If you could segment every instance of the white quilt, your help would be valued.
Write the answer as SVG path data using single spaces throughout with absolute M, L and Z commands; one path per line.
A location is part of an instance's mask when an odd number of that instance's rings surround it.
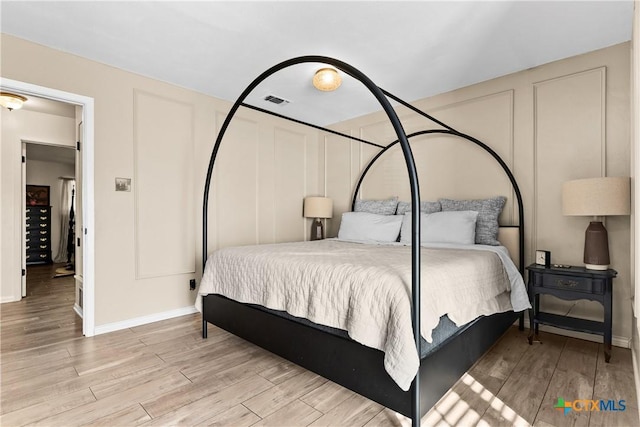
M 371 245 L 327 239 L 318 241 L 225 248 L 212 253 L 208 259 L 198 295 L 220 294 L 239 302 L 257 304 L 311 320 L 316 323 L 346 330 L 351 338 L 367 346 L 384 351 L 385 369 L 403 390 L 408 390 L 419 367 L 419 358 L 413 337 L 411 314 L 411 247 L 397 244 Z M 421 249 L 421 333 L 428 342 L 441 316 L 447 314 L 454 323 L 462 325 L 480 316 L 511 310 L 520 311 L 530 307 L 522 279 L 506 253 L 505 248 L 479 245 L 460 247 L 430 245 Z M 201 298 L 196 298 L 196 306 L 201 312 Z

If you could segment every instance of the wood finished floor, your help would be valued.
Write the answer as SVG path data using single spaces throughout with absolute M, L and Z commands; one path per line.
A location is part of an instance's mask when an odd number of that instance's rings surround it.
M 191 315 L 89 338 L 82 337 L 80 320 L 72 310 L 74 295 L 73 277 L 52 279 L 53 266 L 29 267 L 28 297 L 19 302 L 1 304 L 0 344 L 1 388 L 0 426 L 74 426 L 87 425 L 122 426 L 144 425 L 219 426 L 386 426 L 409 425 L 408 419 L 211 325 L 207 341 L 200 338 L 200 316 Z M 513 327 L 449 392 L 423 419 L 423 426 L 492 426 L 515 425 L 558 426 L 638 426 L 639 422 L 630 350 L 615 348 L 610 365 L 603 362 L 602 345 L 545 333 L 540 335 L 544 344 L 528 345 L 525 334 Z M 552 407 L 559 397 L 566 399 L 625 399 L 627 410 L 622 412 L 570 412 L 566 415 Z

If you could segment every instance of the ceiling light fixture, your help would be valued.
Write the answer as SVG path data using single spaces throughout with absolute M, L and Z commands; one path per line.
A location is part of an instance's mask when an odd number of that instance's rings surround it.
M 27 101 L 27 98 L 21 95 L 5 92 L 0 92 L 0 106 L 4 107 L 11 111 L 14 109 L 19 109 L 22 107 L 23 103 Z
M 341 78 L 336 69 L 332 68 L 322 68 L 317 70 L 313 78 L 313 84 L 315 88 L 321 91 L 333 91 L 337 89 L 341 84 Z

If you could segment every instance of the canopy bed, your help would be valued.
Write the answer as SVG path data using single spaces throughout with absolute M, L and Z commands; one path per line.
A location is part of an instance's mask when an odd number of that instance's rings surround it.
M 524 219 L 522 198 L 513 174 L 497 153 L 481 141 L 460 132 L 380 88 L 356 68 L 336 59 L 319 56 L 304 56 L 285 61 L 265 71 L 248 86 L 233 105 L 221 128 L 212 151 L 205 184 L 203 206 L 203 277 L 196 306 L 202 311 L 203 338 L 207 337 L 207 323 L 211 323 L 361 394 L 411 418 L 414 426 L 419 425 L 420 419 L 480 356 L 519 318 L 521 329 L 523 316 L 516 313 L 530 307 L 522 279 L 524 260 Z M 366 244 L 349 241 L 345 217 L 338 238 L 321 241 L 222 249 L 209 255 L 207 244 L 209 195 L 215 162 L 226 131 L 240 106 L 291 120 L 381 149 L 363 171 L 353 192 L 352 211 L 359 211 L 359 192 L 364 179 L 378 159 L 392 147 L 400 146 L 408 173 L 411 197 L 402 207 L 396 201 L 387 217 L 367 212 L 355 219 L 356 228 L 368 219 L 396 229 L 386 244 Z M 244 103 L 247 96 L 267 77 L 289 66 L 310 62 L 328 64 L 360 81 L 379 102 L 398 138 L 386 146 L 287 117 Z M 480 201 L 463 202 L 444 199 L 435 202 L 445 215 L 427 214 L 421 204 L 417 169 L 409 142 L 410 138 L 429 134 L 449 135 L 475 144 L 493 157 L 509 179 L 517 202 L 518 224 L 497 229 L 497 214 L 493 219 L 496 225 L 489 242 L 478 241 L 483 208 L 474 208 Z M 427 244 L 423 233 L 428 229 L 427 222 L 438 218 L 460 218 L 472 232 L 471 245 Z M 389 99 L 416 112 L 439 126 L 407 135 Z M 327 306 L 341 307 L 334 313 L 312 304 L 313 299 L 328 300 Z M 464 283 L 461 289 L 447 293 L 444 282 Z M 468 297 L 470 310 L 456 310 L 456 304 Z M 431 287 L 421 288 L 421 284 L 436 279 L 437 296 Z M 367 326 L 379 322 L 377 332 Z M 285 281 L 294 286 L 293 290 L 284 288 Z M 505 200 L 498 197 L 500 211 Z M 500 246 L 506 236 L 511 243 Z M 329 282 L 341 284 L 337 291 Z M 379 304 L 383 313 L 373 312 Z M 249 281 L 257 287 L 249 289 Z

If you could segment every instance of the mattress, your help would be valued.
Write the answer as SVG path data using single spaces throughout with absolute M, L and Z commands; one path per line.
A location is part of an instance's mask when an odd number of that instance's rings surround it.
M 351 339 L 384 352 L 385 369 L 403 390 L 407 390 L 419 366 L 419 356 L 414 342 L 411 321 L 411 247 L 398 244 L 373 245 L 327 239 L 319 241 L 226 248 L 213 252 L 208 259 L 198 293 L 202 295 L 219 294 L 239 302 L 255 304 L 347 332 Z M 430 344 L 442 316 L 446 315 L 456 326 L 462 326 L 478 317 L 511 310 L 520 311 L 530 307 L 522 278 L 502 247 L 476 245 L 459 247 L 450 245 L 431 245 L 421 250 L 421 330 L 423 338 Z M 201 310 L 201 298 L 196 298 L 196 306 Z

